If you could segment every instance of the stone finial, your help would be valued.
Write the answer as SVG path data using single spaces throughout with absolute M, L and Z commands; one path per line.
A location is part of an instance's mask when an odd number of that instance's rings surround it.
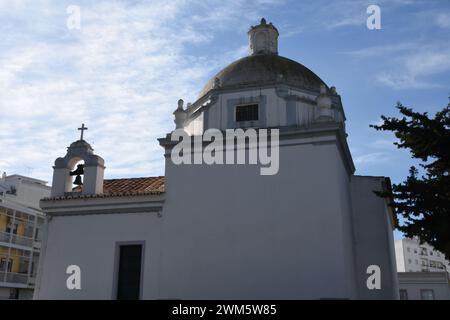
M 173 112 L 174 116 L 174 122 L 176 126 L 176 129 L 179 129 L 184 127 L 184 124 L 187 117 L 187 113 L 186 110 L 183 109 L 184 102 L 181 98 L 179 101 L 178 99 L 178 105 L 177 109 Z
M 322 84 L 321 86 L 320 84 L 320 95 L 325 95 L 327 94 L 327 90 L 326 86 Z
M 220 88 L 221 86 L 221 82 L 220 78 L 216 77 L 214 80 L 214 84 L 213 88 L 216 89 Z
M 325 85 L 322 84 L 320 87 L 320 93 L 316 100 L 319 108 L 331 108 L 332 103 L 331 99 L 328 94 L 328 91 Z
M 335 86 L 332 86 L 330 89 L 331 96 L 332 95 L 337 95 L 337 91 Z
M 183 110 L 184 101 L 183 99 L 179 99 L 178 102 L 178 106 L 177 110 Z
M 332 106 L 332 101 L 329 94 L 326 86 L 322 84 L 320 87 L 320 93 L 316 99 L 318 110 L 316 114 L 316 120 L 321 121 L 332 121 L 333 119 L 333 112 L 331 108 Z
M 1 177 L 1 180 L 5 181 L 3 180 L 5 180 L 7 176 L 6 172 L 3 172 Z
M 262 17 L 260 24 L 256 26 L 252 26 L 248 32 L 249 38 L 249 50 L 251 55 L 262 54 L 278 54 L 278 38 L 279 34 L 277 29 L 273 25 L 272 23 L 267 24 L 266 20 Z

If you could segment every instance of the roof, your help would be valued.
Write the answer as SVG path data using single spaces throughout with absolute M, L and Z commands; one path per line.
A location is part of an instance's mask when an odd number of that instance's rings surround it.
M 119 193 L 126 192 L 130 193 L 155 192 L 164 192 L 164 185 L 165 179 L 162 175 L 157 177 L 147 177 L 135 178 L 113 179 L 108 179 L 104 180 L 104 193 Z
M 17 174 L 13 174 L 5 177 L 5 180 L 16 180 L 14 179 L 21 180 L 25 180 L 27 181 L 36 183 L 46 185 L 47 183 L 47 181 L 34 178 Z
M 245 57 L 234 62 L 227 66 L 213 77 L 209 81 L 200 93 L 199 97 L 206 95 L 211 89 L 215 88 L 215 84 L 218 83 L 221 89 L 229 89 L 267 85 L 281 83 L 297 88 L 310 90 L 319 92 L 321 84 L 326 85 L 317 75 L 306 67 L 299 63 L 290 59 L 274 54 L 259 54 Z
M 95 198 L 116 197 L 125 196 L 148 195 L 159 195 L 165 192 L 165 177 L 161 176 L 155 177 L 128 178 L 118 179 L 105 179 L 103 186 L 103 193 L 94 195 L 85 195 L 81 194 L 81 188 L 79 187 L 74 188 L 72 193 L 70 193 L 64 196 L 44 198 L 43 201 L 58 200 L 62 200 L 84 198 Z

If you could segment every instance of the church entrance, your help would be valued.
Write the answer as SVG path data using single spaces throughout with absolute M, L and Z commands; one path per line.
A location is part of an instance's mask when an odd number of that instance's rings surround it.
M 131 245 L 120 245 L 119 248 L 118 276 L 117 291 L 117 300 L 138 300 L 140 297 L 141 288 L 142 244 L 133 244 Z

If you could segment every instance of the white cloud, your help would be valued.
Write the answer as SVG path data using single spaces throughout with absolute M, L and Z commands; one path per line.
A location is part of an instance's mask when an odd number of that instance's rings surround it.
M 0 149 L 2 153 L 0 169 L 12 173 L 30 174 L 38 178 L 50 180 L 53 161 L 64 154 L 67 146 L 78 137 L 77 127 L 83 122 L 90 128 L 85 136 L 106 162 L 108 177 L 163 174 L 163 152 L 156 139 L 173 129 L 172 114 L 179 97 L 192 102 L 212 71 L 243 51 L 241 46 L 225 48 L 223 53 L 212 57 L 204 50 L 217 34 L 212 30 L 225 22 L 234 25 L 250 25 L 250 19 L 258 16 L 258 5 L 273 5 L 272 1 L 253 1 L 235 0 L 231 2 L 209 1 L 219 10 L 204 10 L 200 18 L 189 16 L 191 6 L 204 6 L 203 2 L 171 1 L 112 1 L 81 2 L 81 30 L 66 29 L 66 6 L 72 3 L 52 3 L 43 0 L 34 2 L 15 1 L 9 5 L 0 5 L 1 33 L 8 35 L 0 46 Z M 243 20 L 235 6 L 247 10 L 249 16 Z M 188 46 L 197 46 L 199 54 L 190 54 Z M 211 27 L 205 29 L 205 20 Z
M 392 151 L 393 149 L 397 149 L 397 148 L 394 144 L 395 141 L 396 143 L 396 139 L 378 139 L 371 143 L 370 142 L 370 147 L 377 149 L 383 149 L 387 151 Z
M 308 25 L 319 26 L 319 27 L 329 31 L 339 28 L 360 26 L 365 28 L 367 19 L 369 16 L 366 11 L 369 6 L 376 4 L 381 8 L 381 13 L 382 21 L 385 14 L 400 7 L 400 8 L 414 4 L 414 0 L 379 0 L 375 2 L 371 0 L 341 0 L 339 1 L 316 1 L 309 3 L 309 6 L 306 10 L 311 13 L 309 17 L 314 21 Z M 301 6 L 302 10 L 307 5 L 302 2 Z
M 397 67 L 390 71 L 383 72 L 377 75 L 377 79 L 382 83 L 397 89 L 414 88 L 421 89 L 437 87 L 443 86 L 435 83 L 428 79 L 431 76 L 450 71 L 450 47 L 443 47 L 438 45 L 425 47 L 417 43 L 416 47 L 416 51 L 408 51 L 399 56 L 395 59 L 400 68 Z
M 385 162 L 389 160 L 389 158 L 387 154 L 382 152 L 374 152 L 372 153 L 365 154 L 357 156 L 356 155 L 354 162 L 358 165 L 364 166 L 373 164 L 377 164 L 383 162 Z
M 414 49 L 417 45 L 417 43 L 409 42 L 403 42 L 399 43 L 395 43 L 382 45 L 373 46 L 355 50 L 346 52 L 345 53 L 350 55 L 356 58 L 366 58 L 377 57 L 390 54 L 394 54 L 403 52 Z
M 424 50 L 418 50 L 418 52 L 412 54 L 407 57 L 405 61 L 405 65 L 409 72 L 414 76 L 419 75 L 430 75 L 438 73 L 445 72 L 450 70 L 450 47 L 441 50 L 438 48 L 434 47 L 432 48 L 428 48 Z
M 355 58 L 364 59 L 370 59 L 370 64 L 378 63 L 384 61 L 380 71 L 374 72 L 374 76 L 377 81 L 382 84 L 397 89 L 426 89 L 438 87 L 443 87 L 443 85 L 434 81 L 434 76 L 442 74 L 450 70 L 450 48 L 448 40 L 448 34 L 436 28 L 436 25 L 445 29 L 450 27 L 450 14 L 442 9 L 438 9 L 431 7 L 420 6 L 420 4 L 430 4 L 430 2 L 416 2 L 407 0 L 403 1 L 400 0 L 395 2 L 396 5 L 406 5 L 415 4 L 422 8 L 406 15 L 402 18 L 408 17 L 415 22 L 402 24 L 403 31 L 413 32 L 415 37 L 408 41 L 398 42 L 394 40 L 390 43 L 386 43 L 347 52 L 345 52 Z M 381 6 L 383 15 L 384 10 L 391 8 L 382 2 Z M 392 33 L 394 25 L 391 25 L 391 30 L 387 30 Z M 426 33 L 431 31 L 431 35 Z M 399 25 L 394 27 L 398 29 Z
M 383 70 L 375 73 L 375 79 L 382 84 L 397 89 L 424 89 L 438 87 L 442 87 L 442 85 L 435 83 L 429 79 L 433 76 L 450 71 L 450 46 L 446 43 L 425 43 L 420 40 L 415 42 L 404 42 L 381 45 L 345 52 L 347 54 L 355 58 L 375 61 L 384 61 Z
M 426 89 L 436 87 L 440 86 L 439 85 L 426 82 L 418 80 L 416 76 L 409 74 L 404 75 L 400 74 L 395 74 L 388 72 L 383 72 L 376 75 L 376 80 L 380 83 L 395 89 Z M 397 71 L 400 72 L 402 71 Z

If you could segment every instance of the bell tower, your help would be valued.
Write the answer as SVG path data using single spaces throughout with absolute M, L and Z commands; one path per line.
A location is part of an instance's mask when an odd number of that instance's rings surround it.
M 81 133 L 80 139 L 74 142 L 68 147 L 66 155 L 55 160 L 51 196 L 63 196 L 67 194 L 79 193 L 85 195 L 103 194 L 103 189 L 104 171 L 105 167 L 103 158 L 94 154 L 93 149 L 90 144 L 86 142 L 83 138 L 84 131 L 88 129 L 83 125 L 78 129 Z M 72 184 L 79 186 L 81 190 L 73 191 Z M 85 164 L 78 164 L 83 160 Z M 75 177 L 73 183 L 72 182 L 72 177 Z

